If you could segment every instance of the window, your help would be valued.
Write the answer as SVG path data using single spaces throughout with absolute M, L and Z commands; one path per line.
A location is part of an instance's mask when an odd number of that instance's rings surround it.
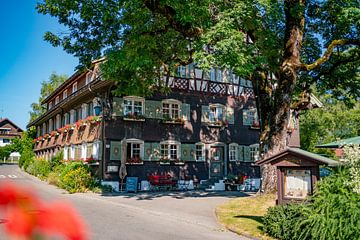
M 201 143 L 197 143 L 199 144 L 196 144 L 196 150 L 195 155 L 196 161 L 205 161 L 205 145 Z
M 55 99 L 55 104 L 56 106 L 59 102 L 59 97 L 58 95 Z
M 223 118 L 224 106 L 219 104 L 214 104 L 216 105 L 210 105 L 209 108 L 209 121 L 212 122 L 216 122 L 223 121 Z
M 179 119 L 180 117 L 180 108 L 181 102 L 180 102 L 176 100 L 166 100 L 162 102 L 163 118 L 166 119 Z
M 128 98 L 124 98 L 124 115 L 127 116 L 133 115 L 138 116 L 144 115 L 143 114 L 144 99 L 143 98 L 135 97 L 126 97 Z
M 92 76 L 93 76 L 92 72 L 88 72 L 86 75 L 86 85 L 90 83 L 92 80 Z
M 93 108 L 94 108 L 93 102 L 89 102 L 91 103 L 88 103 L 88 114 L 86 115 L 91 116 L 93 116 L 94 115 L 93 110 L 94 112 Z
M 186 77 L 186 66 L 179 66 L 177 72 L 178 77 Z
M 11 130 L 10 128 L 0 128 L 0 134 L 9 134 Z
M 173 141 L 165 141 L 167 142 L 162 142 L 160 145 L 160 149 L 161 159 L 172 160 L 180 159 L 180 143 Z
M 229 161 L 236 161 L 238 160 L 237 155 L 238 157 L 238 145 L 236 144 L 230 144 L 229 147 Z
M 10 139 L 3 139 L 3 143 L 10 143 Z
M 76 160 L 80 160 L 81 159 L 81 155 L 82 151 L 80 150 L 82 150 L 81 145 L 76 145 L 75 148 L 75 152 L 74 159 Z
M 63 99 L 66 99 L 68 95 L 67 94 L 67 90 L 64 90 L 63 95 Z
M 246 126 L 250 126 L 259 127 L 259 123 L 258 118 L 257 111 L 254 107 L 253 109 L 243 109 L 243 125 Z
M 259 144 L 252 144 L 254 145 L 250 145 L 250 158 L 252 161 L 256 161 L 259 160 Z
M 140 140 L 136 139 L 129 139 L 127 140 L 126 141 L 126 152 L 127 160 L 140 160 L 144 158 L 144 142 Z
M 87 145 L 86 152 L 86 159 L 90 159 L 93 158 L 93 145 L 92 143 L 88 143 Z
M 77 90 L 77 82 L 75 82 L 72 86 L 72 93 L 75 93 Z
M 49 102 L 48 107 L 49 110 L 52 109 L 53 105 L 52 102 Z

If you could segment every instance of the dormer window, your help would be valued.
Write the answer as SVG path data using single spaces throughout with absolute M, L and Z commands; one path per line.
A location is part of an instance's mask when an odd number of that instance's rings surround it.
M 55 99 L 55 104 L 56 106 L 59 102 L 59 97 L 58 95 Z
M 68 95 L 67 92 L 67 90 L 64 90 L 63 95 L 63 99 L 66 99 Z
M 72 93 L 75 93 L 76 92 L 78 88 L 77 87 L 77 82 L 75 82 L 72 86 Z
M 88 72 L 86 75 L 86 85 L 90 83 L 92 80 L 92 76 L 93 76 L 92 72 Z

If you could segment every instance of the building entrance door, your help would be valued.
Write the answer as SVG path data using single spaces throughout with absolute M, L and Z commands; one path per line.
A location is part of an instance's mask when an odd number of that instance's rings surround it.
M 223 178 L 224 170 L 224 147 L 222 146 L 215 146 L 210 148 L 210 169 L 209 178 L 216 179 L 221 179 Z

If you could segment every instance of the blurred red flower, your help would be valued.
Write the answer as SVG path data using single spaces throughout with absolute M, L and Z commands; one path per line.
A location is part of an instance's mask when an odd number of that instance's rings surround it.
M 27 189 L 17 186 L 10 182 L 0 185 L 0 209 L 3 209 L 5 214 L 4 216 L 5 230 L 8 235 L 19 237 L 26 239 L 32 239 L 37 234 L 62 236 L 66 239 L 73 240 L 83 240 L 88 239 L 88 236 L 86 228 L 81 218 L 70 204 L 62 202 L 44 203 Z

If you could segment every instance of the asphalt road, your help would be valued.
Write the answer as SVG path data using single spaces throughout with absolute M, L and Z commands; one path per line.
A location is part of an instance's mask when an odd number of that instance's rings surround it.
M 115 194 L 104 196 L 92 193 L 76 194 L 68 194 L 64 191 L 39 180 L 36 178 L 23 172 L 15 165 L 0 165 L 0 183 L 9 180 L 23 186 L 29 187 L 45 201 L 63 200 L 72 203 L 83 218 L 91 231 L 90 235 L 92 239 L 106 240 L 109 239 L 125 240 L 130 239 L 143 240 L 166 240 L 179 239 L 183 240 L 192 239 L 222 240 L 235 239 L 247 239 L 226 230 L 216 222 L 214 210 L 215 206 L 239 195 L 227 194 L 220 194 L 200 192 L 145 193 L 137 194 Z M 6 239 L 3 232 L 3 224 L 0 224 L 0 239 Z

